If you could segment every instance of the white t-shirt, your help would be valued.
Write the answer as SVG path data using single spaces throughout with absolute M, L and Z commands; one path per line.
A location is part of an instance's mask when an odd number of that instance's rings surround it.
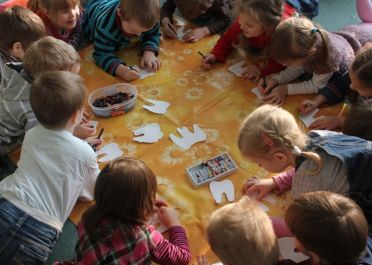
M 63 130 L 50 130 L 40 126 L 36 126 L 27 133 L 23 143 L 20 160 L 18 163 L 18 168 L 15 173 L 9 176 L 0 182 L 0 195 L 7 199 L 19 208 L 36 219 L 60 230 L 67 219 L 79 197 L 86 200 L 92 200 L 95 182 L 99 172 L 96 156 L 92 148 L 85 142 L 72 135 L 69 131 Z

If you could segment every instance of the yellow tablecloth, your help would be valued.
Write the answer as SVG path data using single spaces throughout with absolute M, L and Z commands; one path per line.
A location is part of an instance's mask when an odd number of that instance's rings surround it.
M 138 88 L 139 96 L 135 110 L 124 115 L 112 118 L 93 118 L 99 120 L 99 128 L 105 128 L 104 139 L 106 143 L 114 142 L 119 144 L 125 155 L 142 159 L 154 171 L 158 181 L 158 194 L 172 206 L 178 208 L 181 221 L 186 228 L 192 251 L 194 264 L 196 255 L 206 253 L 211 261 L 217 260 L 211 252 L 205 237 L 205 229 L 209 216 L 213 211 L 227 202 L 226 197 L 221 205 L 216 204 L 209 190 L 208 185 L 198 188 L 193 187 L 185 173 L 185 168 L 223 152 L 229 152 L 239 167 L 238 171 L 227 177 L 233 181 L 235 188 L 235 197 L 237 201 L 241 197 L 240 190 L 244 182 L 251 176 L 266 177 L 270 176 L 267 172 L 256 165 L 242 159 L 236 144 L 240 123 L 246 115 L 253 111 L 258 105 L 255 95 L 250 91 L 255 85 L 251 82 L 235 76 L 227 70 L 227 66 L 238 59 L 230 59 L 226 65 L 219 64 L 210 71 L 201 69 L 201 58 L 197 52 L 209 53 L 219 36 L 212 36 L 193 44 L 171 40 L 162 40 L 159 57 L 162 63 L 161 69 L 154 76 L 132 82 Z M 105 73 L 95 65 L 91 56 L 93 47 L 89 47 L 81 52 L 82 60 L 81 74 L 85 80 L 89 91 L 122 81 Z M 169 133 L 176 133 L 176 128 L 182 126 L 190 128 L 194 122 L 198 124 L 207 135 L 207 140 L 201 143 L 197 143 L 187 150 L 183 150 L 176 146 L 168 137 Z M 164 134 L 161 140 L 153 144 L 143 144 L 132 141 L 133 136 L 132 131 L 152 122 L 159 123 Z M 143 98 L 170 101 L 170 107 L 165 115 L 153 114 L 142 108 L 144 103 Z M 276 204 L 265 203 L 270 209 L 269 214 L 275 216 L 282 216 L 288 204 L 288 196 L 282 195 Z M 124 53 L 120 51 L 119 56 L 130 64 L 139 64 L 138 49 L 132 48 Z M 287 98 L 284 108 L 297 115 L 297 106 L 305 96 L 292 96 Z M 88 203 L 78 203 L 70 217 L 76 224 Z M 320 114 L 336 114 L 341 110 L 340 105 L 335 107 L 322 109 Z

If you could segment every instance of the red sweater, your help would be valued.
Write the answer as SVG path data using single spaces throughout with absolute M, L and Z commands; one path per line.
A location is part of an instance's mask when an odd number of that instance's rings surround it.
M 216 44 L 211 53 L 216 57 L 217 61 L 221 62 L 225 62 L 237 43 L 241 32 L 239 21 L 238 17 L 233 23 L 221 37 Z M 261 75 L 264 76 L 279 72 L 285 68 L 285 67 L 274 60 L 270 58 L 267 61 L 254 64 L 261 68 Z M 268 36 L 264 33 L 258 37 L 248 38 L 248 43 L 251 47 L 259 49 L 263 49 L 269 45 L 271 36 Z M 297 11 L 290 5 L 285 2 L 284 9 L 282 16 L 282 20 L 292 16 Z M 265 66 L 259 66 L 263 64 Z

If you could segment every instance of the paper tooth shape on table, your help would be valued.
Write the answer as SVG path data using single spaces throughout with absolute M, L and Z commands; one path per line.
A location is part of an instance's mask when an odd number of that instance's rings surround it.
M 154 75 L 155 73 L 154 71 L 146 69 L 143 69 L 136 65 L 132 68 L 139 73 L 140 77 L 140 79 L 143 79 L 150 76 Z
M 157 213 L 155 213 L 150 219 L 147 223 L 150 225 L 151 225 L 155 226 L 157 231 L 161 233 L 162 233 L 168 230 L 168 228 L 163 224 L 159 218 Z
M 248 194 L 248 196 L 251 199 L 257 201 L 260 208 L 266 212 L 270 211 L 269 210 L 269 208 L 264 204 L 258 201 L 257 200 L 258 192 L 255 192 Z M 274 204 L 278 201 L 274 198 L 274 196 L 270 194 L 262 198 L 262 200 L 268 202 L 272 204 Z
M 209 187 L 212 194 L 217 204 L 222 202 L 222 194 L 225 193 L 227 198 L 230 202 L 234 201 L 234 186 L 231 180 L 227 179 L 226 179 L 222 181 L 214 181 L 210 183 Z
M 300 120 L 304 123 L 306 127 L 309 127 L 313 122 L 319 118 L 324 117 L 322 116 L 314 118 L 315 114 L 319 111 L 319 108 L 318 108 L 316 109 L 311 112 L 307 114 L 304 114 L 300 113 L 299 116 Z
M 251 91 L 254 93 L 259 100 L 263 100 L 264 96 L 263 96 L 261 91 L 260 91 L 258 87 L 254 87 Z
M 192 134 L 186 127 L 178 128 L 177 127 L 177 131 L 182 137 L 183 138 L 178 137 L 173 134 L 169 135 L 170 139 L 178 146 L 184 149 L 186 149 L 190 148 L 193 144 L 206 140 L 206 136 L 205 134 L 197 124 L 193 124 L 193 128 L 194 132 Z
M 243 73 L 245 70 L 243 66 L 245 63 L 245 61 L 241 61 L 237 63 L 232 65 L 228 68 L 229 71 L 240 77 L 244 74 Z
M 123 153 L 122 151 L 116 143 L 111 143 L 106 145 L 96 152 L 96 155 L 99 156 L 105 154 L 107 154 L 104 156 L 99 158 L 98 161 L 99 162 L 106 162 L 111 161 L 121 156 Z
M 92 126 L 91 127 L 95 129 L 93 130 L 96 130 L 99 122 L 95 120 L 91 120 L 88 122 L 88 126 Z
M 179 40 L 183 40 L 184 36 L 192 30 L 190 29 L 189 29 L 185 31 L 185 30 L 184 26 L 182 26 L 178 28 L 176 33 Z
M 133 131 L 133 133 L 136 137 L 133 138 L 133 142 L 134 141 L 145 143 L 154 143 L 158 141 L 158 140 L 162 138 L 163 134 L 160 128 L 160 125 L 156 123 L 152 123 Z
M 170 103 L 165 101 L 160 101 L 148 99 L 145 99 L 145 101 L 150 103 L 153 105 L 144 105 L 143 108 L 154 113 L 161 114 L 167 113 L 166 112 L 167 110 L 170 105 Z
M 295 241 L 293 237 L 283 237 L 278 239 L 279 249 L 280 254 L 283 259 L 289 259 L 295 262 L 295 263 L 299 263 L 308 259 L 309 259 L 309 257 L 301 253 L 293 251 L 295 250 Z

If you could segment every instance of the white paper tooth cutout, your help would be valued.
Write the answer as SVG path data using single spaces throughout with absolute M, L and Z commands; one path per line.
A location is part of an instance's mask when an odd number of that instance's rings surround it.
M 152 123 L 133 131 L 133 133 L 136 137 L 133 138 L 133 142 L 134 141 L 145 143 L 154 143 L 158 141 L 158 140 L 162 138 L 163 134 L 160 128 L 160 125 L 156 123 Z
M 137 71 L 140 76 L 140 79 L 144 79 L 150 76 L 155 75 L 155 72 L 153 70 L 143 69 L 136 65 L 132 68 L 136 71 Z
M 257 99 L 262 100 L 263 100 L 264 97 L 262 93 L 259 89 L 258 87 L 254 87 L 251 91 L 256 95 Z
M 225 193 L 227 198 L 230 202 L 234 201 L 234 186 L 231 180 L 227 179 L 226 179 L 222 181 L 214 181 L 210 183 L 209 187 L 212 194 L 215 200 L 218 204 L 222 202 L 222 194 L 224 194 Z
M 298 116 L 303 123 L 304 123 L 306 127 L 308 127 L 316 120 L 325 116 L 316 117 L 316 118 L 314 117 L 317 113 L 319 110 L 319 108 L 318 108 L 307 114 L 299 114 L 299 116 Z
M 191 29 L 189 29 L 185 31 L 185 30 L 184 26 L 182 26 L 178 28 L 176 33 L 178 38 L 178 39 L 182 41 L 184 37 L 187 33 L 191 32 Z
M 106 145 L 96 152 L 97 157 L 98 156 L 103 154 L 107 154 L 106 155 L 98 159 L 98 162 L 106 162 L 111 161 L 121 156 L 123 153 L 122 151 L 116 143 L 111 143 Z
M 301 253 L 293 251 L 295 250 L 295 242 L 293 237 L 283 237 L 278 239 L 279 249 L 280 254 L 283 259 L 289 259 L 295 262 L 295 263 L 299 263 L 308 259 L 309 259 L 309 257 Z
M 166 112 L 167 110 L 170 105 L 170 103 L 165 101 L 160 101 L 148 99 L 145 99 L 145 101 L 150 103 L 153 105 L 144 105 L 143 108 L 154 113 L 161 114 L 167 113 Z
M 192 134 L 186 127 L 178 128 L 177 127 L 177 131 L 182 137 L 183 138 L 178 137 L 173 134 L 169 134 L 170 139 L 178 146 L 184 149 L 186 149 L 190 148 L 193 144 L 206 140 L 206 136 L 205 134 L 197 124 L 194 124 L 193 127 L 194 132 Z
M 237 76 L 241 77 L 243 74 L 245 70 L 245 68 L 243 67 L 245 63 L 245 61 L 241 61 L 237 63 L 232 65 L 228 68 L 228 72 L 229 71 L 233 73 Z

